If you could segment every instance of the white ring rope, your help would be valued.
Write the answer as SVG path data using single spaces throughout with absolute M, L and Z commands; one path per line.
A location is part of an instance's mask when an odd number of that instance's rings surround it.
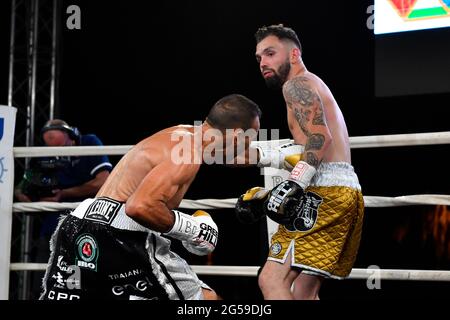
M 365 279 L 378 277 L 381 280 L 404 280 L 427 281 L 450 281 L 450 271 L 442 270 L 413 270 L 391 269 L 374 269 L 370 268 L 366 269 L 357 268 L 353 268 L 348 278 L 349 279 Z M 256 276 L 259 268 L 258 266 L 231 266 L 193 265 L 192 267 L 195 272 L 200 275 L 219 276 L 245 276 L 252 277 Z M 42 271 L 46 270 L 47 264 L 37 263 L 11 263 L 10 268 L 11 271 Z
M 367 148 L 382 147 L 405 146 L 430 145 L 445 144 L 450 144 L 450 132 L 436 132 L 432 133 L 425 133 L 403 134 L 388 135 L 368 136 L 350 137 L 351 148 Z
M 425 195 L 414 195 L 394 197 L 364 196 L 365 207 L 390 207 L 416 205 L 446 205 L 450 206 L 450 195 Z M 75 209 L 79 203 L 63 202 L 59 203 L 53 202 L 17 202 L 13 204 L 13 212 L 51 212 Z M 237 198 L 232 198 L 228 199 L 210 199 L 192 200 L 186 199 L 182 200 L 179 208 L 184 209 L 227 209 L 234 208 Z
M 350 137 L 351 148 L 368 148 L 381 147 L 404 146 L 430 145 L 443 144 L 450 144 L 450 131 L 446 132 L 422 133 L 368 136 Z M 107 155 L 123 155 L 133 147 L 133 145 L 126 145 L 122 146 L 86 146 L 64 147 L 13 147 L 14 157 L 18 158 L 29 157 L 56 156 L 78 156 Z M 292 141 L 288 139 L 270 140 L 275 144 Z
M 117 146 L 75 146 L 53 147 L 13 147 L 14 158 L 32 157 L 55 156 L 82 156 L 105 155 L 123 155 L 131 149 L 133 145 L 121 145 Z

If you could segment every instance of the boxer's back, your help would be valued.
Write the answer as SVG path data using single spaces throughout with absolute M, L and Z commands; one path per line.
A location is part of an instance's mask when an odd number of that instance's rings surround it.
M 180 142 L 173 138 L 174 133 L 178 134 L 186 135 L 188 139 L 193 139 L 193 127 L 189 126 L 175 126 L 158 132 L 151 136 L 141 141 L 128 152 L 123 157 L 116 166 L 105 183 L 95 197 L 108 197 L 119 201 L 126 202 L 149 172 L 156 166 L 165 161 L 172 161 L 171 157 L 173 147 Z M 182 194 L 175 196 L 181 201 Z M 183 194 L 187 190 L 188 184 L 184 190 L 180 190 Z

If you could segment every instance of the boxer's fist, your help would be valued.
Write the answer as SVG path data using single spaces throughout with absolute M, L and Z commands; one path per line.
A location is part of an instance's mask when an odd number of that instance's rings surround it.
M 264 204 L 264 211 L 267 216 L 274 221 L 280 224 L 285 225 L 290 224 L 292 220 L 296 215 L 296 209 L 299 205 L 302 200 L 304 194 L 304 190 L 300 186 L 294 182 L 289 180 L 285 180 L 271 190 L 267 199 Z
M 191 241 L 187 240 L 182 242 L 183 246 L 190 252 L 194 254 L 202 256 L 212 252 L 215 248 L 217 244 L 218 238 L 218 228 L 216 224 L 211 217 L 207 212 L 201 210 L 197 210 L 192 216 L 200 225 L 200 229 L 196 236 Z
M 216 224 L 208 213 L 199 209 L 191 216 L 175 210 L 173 210 L 175 217 L 175 221 L 172 229 L 165 234 L 182 241 L 183 246 L 190 252 L 201 256 L 213 252 L 216 246 L 218 239 L 218 229 Z
M 261 187 L 255 187 L 250 189 L 244 194 L 240 196 L 236 204 L 235 209 L 236 215 L 238 220 L 242 223 L 246 224 L 250 224 L 255 222 L 259 220 L 264 214 L 263 206 L 268 196 L 269 190 Z
M 280 152 L 280 157 L 282 161 L 282 169 L 284 169 L 290 171 L 294 168 L 297 163 L 302 159 L 302 157 L 304 150 L 304 146 L 292 143 L 286 143 L 288 144 L 281 145 L 277 148 Z
M 299 161 L 291 172 L 288 179 L 282 182 L 271 190 L 268 198 L 265 203 L 264 208 L 265 212 L 269 218 L 280 224 L 286 225 L 291 223 L 293 218 L 297 215 L 297 211 L 301 206 L 305 192 L 305 191 L 316 171 L 314 167 L 303 161 Z
M 258 150 L 259 156 L 259 161 L 257 165 L 260 167 L 272 167 L 286 170 L 291 171 L 296 164 L 301 160 L 303 151 L 304 151 L 304 146 L 292 143 L 287 143 L 274 148 L 270 148 L 270 146 L 265 145 L 261 145 L 254 147 Z

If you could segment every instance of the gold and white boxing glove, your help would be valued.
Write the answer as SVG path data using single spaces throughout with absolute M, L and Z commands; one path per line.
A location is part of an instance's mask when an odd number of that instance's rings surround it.
M 294 168 L 297 163 L 302 159 L 302 155 L 304 151 L 304 146 L 292 143 L 288 143 L 272 148 L 268 145 L 263 144 L 259 145 L 254 144 L 252 147 L 257 149 L 259 154 L 259 160 L 257 166 L 260 167 L 272 167 L 280 169 L 284 169 L 290 171 Z

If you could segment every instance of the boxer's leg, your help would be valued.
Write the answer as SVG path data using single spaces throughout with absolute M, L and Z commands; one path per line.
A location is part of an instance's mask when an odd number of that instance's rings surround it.
M 284 263 L 268 260 L 263 267 L 258 280 L 259 285 L 265 299 L 268 300 L 292 300 L 294 297 L 291 292 L 291 287 L 293 282 L 299 274 L 299 271 L 291 268 L 291 254 L 290 252 L 284 262 Z

